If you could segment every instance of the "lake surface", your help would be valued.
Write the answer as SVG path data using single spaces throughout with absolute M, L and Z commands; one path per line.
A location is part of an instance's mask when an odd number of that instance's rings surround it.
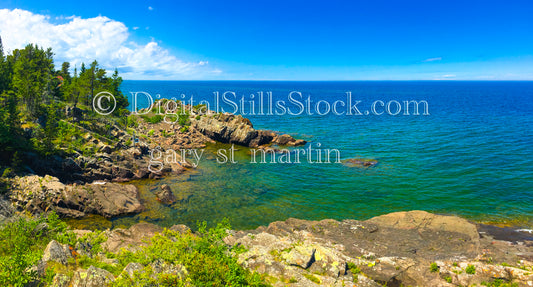
M 319 144 L 321 149 L 338 149 L 342 159 L 355 158 L 377 159 L 378 166 L 369 168 L 351 167 L 338 163 L 310 163 L 252 164 L 248 148 L 239 147 L 235 155 L 236 164 L 220 164 L 216 162 L 216 151 L 229 145 L 216 144 L 208 146 L 198 168 L 194 171 L 160 180 L 145 180 L 134 183 L 140 188 L 147 210 L 139 215 L 115 219 L 110 224 L 117 226 L 128 225 L 138 221 L 146 221 L 168 226 L 179 223 L 195 226 L 197 221 L 215 222 L 225 217 L 229 217 L 234 229 L 245 229 L 292 217 L 314 220 L 329 218 L 338 219 L 364 219 L 389 212 L 419 209 L 437 213 L 454 214 L 481 222 L 496 222 L 524 227 L 533 227 L 533 82 L 457 82 L 453 81 L 389 82 L 307 82 L 163 81 L 125 81 L 122 86 L 123 93 L 142 91 L 165 98 L 205 100 L 215 107 L 215 93 L 234 92 L 237 97 L 258 104 L 259 92 L 272 92 L 272 101 L 287 101 L 290 91 L 300 91 L 304 101 L 308 97 L 315 103 L 321 100 L 332 104 L 338 100 L 347 102 L 347 92 L 351 92 L 353 100 L 360 100 L 358 107 L 363 115 L 337 115 L 331 112 L 325 115 L 246 115 L 258 129 L 274 130 L 304 139 L 314 148 Z M 397 116 L 366 114 L 373 102 L 378 100 L 392 104 L 394 114 L 396 102 L 415 100 L 428 102 L 429 115 L 403 115 L 404 109 Z M 163 184 L 168 184 L 176 194 L 186 199 L 169 207 L 156 203 L 153 191 Z M 248 114 L 251 110 L 250 104 L 238 113 Z M 299 111 L 298 106 L 287 104 L 294 111 Z M 319 107 L 324 112 L 327 104 L 323 103 Z M 232 106 L 227 104 L 222 106 L 231 111 Z M 138 106 L 147 103 L 139 98 Z

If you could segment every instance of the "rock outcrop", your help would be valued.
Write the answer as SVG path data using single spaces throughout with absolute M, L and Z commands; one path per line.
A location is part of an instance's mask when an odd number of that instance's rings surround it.
M 15 207 L 20 210 L 25 210 L 35 214 L 39 214 L 53 209 L 59 216 L 77 218 L 85 216 L 89 214 L 98 214 L 108 218 L 116 216 L 137 213 L 143 210 L 142 204 L 140 203 L 138 190 L 134 185 L 113 183 L 97 182 L 91 184 L 75 185 L 66 185 L 60 182 L 59 179 L 48 175 L 44 177 L 33 175 L 31 176 L 17 177 L 12 180 L 12 184 L 10 196 Z
M 251 147 L 257 147 L 273 143 L 276 144 L 290 146 L 302 145 L 306 143 L 305 141 L 295 139 L 289 135 L 278 135 L 274 132 L 263 130 L 258 130 L 254 129 L 252 123 L 248 119 L 241 116 L 225 113 L 213 114 L 204 116 L 197 119 L 191 119 L 191 125 L 192 127 L 213 140 L 224 143 L 231 143 Z
M 422 211 L 392 213 L 365 221 L 349 220 L 337 221 L 333 220 L 311 221 L 292 219 L 282 222 L 275 222 L 251 231 L 240 231 L 226 238 L 227 245 L 242 245 L 247 251 L 239 255 L 239 262 L 251 269 L 275 278 L 273 286 L 284 286 L 289 282 L 295 282 L 290 286 L 314 286 L 318 284 L 326 286 L 419 286 L 469 286 L 497 280 L 517 283 L 521 286 L 533 286 L 533 237 L 517 245 L 506 241 L 497 241 L 489 234 L 485 233 L 480 236 L 478 226 L 464 219 L 452 216 L 435 215 Z M 520 266 L 498 265 L 504 262 L 512 262 Z M 436 265 L 437 270 L 430 270 L 431 263 Z

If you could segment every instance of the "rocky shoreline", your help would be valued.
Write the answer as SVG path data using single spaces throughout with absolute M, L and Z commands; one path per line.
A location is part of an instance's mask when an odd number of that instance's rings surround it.
M 8 179 L 8 193 L 1 201 L 0 222 L 11 214 L 10 210 L 27 211 L 35 215 L 54 210 L 60 217 L 79 218 L 91 214 L 97 214 L 108 218 L 142 212 L 143 208 L 136 186 L 126 183 L 131 180 L 147 178 L 156 179 L 169 174 L 178 174 L 194 167 L 176 151 L 206 148 L 206 144 L 218 142 L 236 144 L 252 148 L 272 148 L 272 146 L 295 146 L 307 144 L 303 139 L 296 140 L 290 135 L 255 129 L 249 120 L 239 115 L 226 114 L 209 111 L 202 113 L 193 107 L 187 106 L 188 114 L 188 126 L 183 126 L 177 123 L 161 121 L 156 123 L 145 121 L 139 116 L 134 123 L 134 130 L 124 130 L 113 124 L 108 131 L 114 142 L 96 133 L 84 129 L 83 139 L 87 149 L 97 151 L 91 156 L 86 156 L 78 151 L 70 151 L 65 157 L 55 156 L 45 159 L 33 154 L 26 155 L 30 164 L 27 168 L 30 172 L 23 176 L 18 176 Z M 166 163 L 160 169 L 149 169 L 152 153 L 155 149 L 163 154 L 167 151 L 174 151 L 175 161 Z M 158 198 L 164 205 L 173 202 L 174 195 L 167 186 L 164 193 L 158 192 Z M 75 121 L 81 122 L 83 114 L 79 113 Z M 9 200 L 13 203 L 14 208 L 10 207 Z M 96 129 L 104 129 L 98 125 Z
M 352 220 L 337 221 L 333 220 L 311 221 L 295 219 L 277 222 L 248 231 L 226 231 L 225 244 L 233 250 L 244 250 L 240 252 L 231 251 L 238 259 L 239 264 L 250 270 L 263 274 L 267 283 L 273 286 L 477 286 L 533 286 L 533 235 L 520 234 L 520 240 L 512 241 L 498 239 L 498 228 L 487 228 L 458 217 L 437 215 L 421 211 L 393 213 L 372 218 L 364 221 Z M 164 231 L 160 226 L 146 223 L 139 223 L 127 229 L 118 229 L 104 231 L 101 255 L 94 256 L 112 265 L 119 265 L 117 260 L 107 258 L 104 254 L 136 249 L 147 244 L 144 240 Z M 132 275 L 135 270 L 144 270 L 144 264 L 130 262 L 117 277 L 103 269 L 91 266 L 87 269 L 76 269 L 72 275 L 62 274 L 55 275 L 53 286 L 101 286 L 112 283 L 116 278 Z M 84 253 L 83 246 L 66 246 L 53 241 L 48 244 L 38 268 L 42 269 L 53 262 L 66 266 L 69 258 Z M 183 266 L 162 260 L 150 263 L 152 272 L 173 274 L 186 277 L 187 272 Z M 182 235 L 192 232 L 186 225 L 175 225 L 169 229 Z M 86 230 L 75 230 L 78 237 L 93 233 Z
M 290 219 L 247 231 L 227 231 L 224 242 L 232 253 L 243 267 L 263 275 L 267 283 L 274 286 L 467 286 L 484 284 L 488 286 L 533 286 L 533 234 L 473 223 L 459 217 L 438 215 L 420 211 L 387 214 L 363 221 L 353 220 L 331 220 L 313 221 Z M 75 151 L 64 157 L 58 156 L 45 160 L 29 154 L 32 174 L 10 177 L 8 193 L 0 200 L 0 222 L 12 222 L 26 212 L 36 216 L 53 211 L 61 217 L 79 218 L 94 214 L 109 218 L 138 213 L 144 209 L 138 189 L 127 181 L 134 179 L 149 178 L 156 179 L 171 173 L 180 173 L 194 167 L 181 159 L 157 172 L 148 169 L 151 149 L 158 148 L 162 150 L 200 149 L 213 142 L 236 144 L 253 148 L 270 149 L 280 146 L 297 146 L 307 143 L 290 136 L 263 130 L 255 130 L 249 120 L 240 116 L 210 112 L 201 115 L 191 108 L 187 126 L 164 123 L 136 122 L 135 133 L 112 126 L 109 132 L 115 142 L 88 131 L 83 135 L 86 145 L 97 152 L 90 157 Z M 77 243 L 73 246 L 60 243 L 54 240 L 49 243 L 39 264 L 32 268 L 41 275 L 51 263 L 59 272 L 54 277 L 52 286 L 103 286 L 147 268 L 158 274 L 169 273 L 184 279 L 187 275 L 185 267 L 162 259 L 150 263 L 132 262 L 122 267 L 113 256 L 123 250 L 133 250 L 148 243 L 144 240 L 163 232 L 163 228 L 153 224 L 139 223 L 127 229 L 117 228 L 99 233 L 87 230 L 75 230 L 78 239 L 93 235 L 101 239 L 102 250 L 95 253 L 86 252 L 93 247 Z M 161 204 L 169 204 L 177 200 L 170 187 L 164 185 L 155 193 Z M 347 159 L 344 165 L 365 168 L 375 166 L 378 161 L 365 159 Z M 87 268 L 71 263 L 82 254 L 96 263 Z M 185 225 L 175 225 L 169 229 L 179 234 L 198 236 Z M 101 265 L 123 269 L 119 276 L 101 268 Z

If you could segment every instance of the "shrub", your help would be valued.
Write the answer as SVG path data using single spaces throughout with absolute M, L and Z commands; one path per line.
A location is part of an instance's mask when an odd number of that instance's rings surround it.
M 466 273 L 468 274 L 472 274 L 472 275 L 476 273 L 476 269 L 475 266 L 471 265 L 468 265 L 465 270 Z
M 431 263 L 430 267 L 430 271 L 433 272 L 438 272 L 439 270 L 439 266 L 434 262 L 432 263 Z
M 161 115 L 158 114 L 151 117 L 147 115 L 143 115 L 142 117 L 146 122 L 154 124 L 161 123 L 159 122 L 163 121 L 163 118 L 165 118 Z
M 28 220 L 21 217 L 18 221 L 8 223 L 0 228 L 0 286 L 22 286 L 38 278 L 35 271 L 28 271 L 28 268 L 36 264 L 41 257 L 45 247 L 49 241 L 53 239 L 64 242 L 73 236 L 68 236 L 67 225 L 59 219 L 55 213 L 51 213 L 46 217 Z
M 258 274 L 245 269 L 237 263 L 237 259 L 231 256 L 228 248 L 222 240 L 227 235 L 226 230 L 230 227 L 226 220 L 209 230 L 205 223 L 199 224 L 198 229 L 199 236 L 195 236 L 189 233 L 184 234 L 166 229 L 162 234 L 158 234 L 152 237 L 149 245 L 136 252 L 122 250 L 117 257 L 120 264 L 124 266 L 131 262 L 137 262 L 147 266 L 143 272 L 138 272 L 134 277 L 117 282 L 118 285 L 126 286 L 124 280 L 131 282 L 145 281 L 150 268 L 149 264 L 159 259 L 171 263 L 184 265 L 188 272 L 188 280 L 195 286 L 266 286 L 263 282 L 263 278 Z M 164 284 L 169 281 L 179 286 L 183 283 L 180 278 L 170 278 L 159 278 L 154 282 L 165 286 L 176 286 Z

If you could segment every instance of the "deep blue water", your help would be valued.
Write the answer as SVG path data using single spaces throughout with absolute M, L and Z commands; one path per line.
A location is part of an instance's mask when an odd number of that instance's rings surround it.
M 194 224 L 198 220 L 216 221 L 228 216 L 235 228 L 250 228 L 291 217 L 307 219 L 350 218 L 362 219 L 394 211 L 421 209 L 438 213 L 455 214 L 482 222 L 503 222 L 524 226 L 533 226 L 533 82 L 458 82 L 454 81 L 388 82 L 263 82 L 141 81 L 125 81 L 122 86 L 123 93 L 141 91 L 167 98 L 185 96 L 196 101 L 207 100 L 214 104 L 214 92 L 232 91 L 250 101 L 250 94 L 273 92 L 273 100 L 286 100 L 290 91 L 298 91 L 315 102 L 321 100 L 331 103 L 337 100 L 346 100 L 346 92 L 352 92 L 352 99 L 363 101 L 359 106 L 362 113 L 376 100 L 401 102 L 407 100 L 427 101 L 430 115 L 424 116 L 385 115 L 351 116 L 346 115 L 248 116 L 256 128 L 280 131 L 308 141 L 313 147 L 319 142 L 322 148 L 339 149 L 342 159 L 358 157 L 376 159 L 380 163 L 374 168 L 356 168 L 338 164 L 251 164 L 249 155 L 243 147 L 237 154 L 237 164 L 216 164 L 213 151 L 225 145 L 210 146 L 197 171 L 156 181 L 138 182 L 149 210 L 139 215 L 115 220 L 114 224 L 126 224 L 131 221 L 144 220 L 166 225 L 178 223 Z M 155 203 L 152 191 L 163 183 L 170 184 L 174 192 L 190 194 L 188 199 L 169 207 Z

